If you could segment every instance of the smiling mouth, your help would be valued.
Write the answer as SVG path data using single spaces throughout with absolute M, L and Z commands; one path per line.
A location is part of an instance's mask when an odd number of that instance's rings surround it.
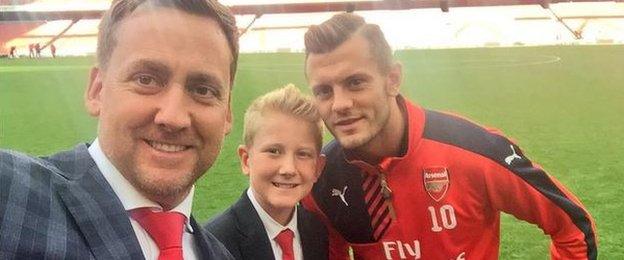
M 147 144 L 156 150 L 163 152 L 172 153 L 184 151 L 191 148 L 189 147 L 191 146 L 180 145 L 168 144 L 155 141 L 147 140 L 145 140 Z
M 358 118 L 354 118 L 338 120 L 334 125 L 339 126 L 347 126 L 353 124 L 363 118 L 361 117 L 356 117 Z
M 276 188 L 290 189 L 294 188 L 298 186 L 298 184 L 290 184 L 282 183 L 272 182 L 273 186 L 278 187 Z
M 363 118 L 361 117 L 356 117 L 354 118 L 342 119 L 337 121 L 333 124 L 336 125 L 349 125 L 354 123 Z

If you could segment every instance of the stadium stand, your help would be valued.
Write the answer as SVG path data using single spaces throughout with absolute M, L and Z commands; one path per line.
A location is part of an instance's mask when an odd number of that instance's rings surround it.
M 0 5 L 20 5 L 32 3 L 36 1 L 37 0 L 0 0 Z
M 615 44 L 624 43 L 624 3 L 611 1 L 588 2 L 584 1 L 547 1 L 527 0 L 519 1 L 503 0 L 481 1 L 447 1 L 446 6 L 438 6 L 442 1 L 416 1 L 395 0 L 391 1 L 357 1 L 293 3 L 286 1 L 273 1 L 277 4 L 265 4 L 261 1 L 249 1 L 231 7 L 238 13 L 237 21 L 243 35 L 241 39 L 241 52 L 297 52 L 303 49 L 303 34 L 309 25 L 319 23 L 339 11 L 356 11 L 368 20 L 381 26 L 395 49 L 518 46 L 572 44 Z M 0 10 L 0 54 L 7 54 L 11 46 L 18 47 L 18 55 L 27 55 L 27 45 L 39 41 L 44 48 L 43 56 L 50 56 L 45 48 L 51 41 L 55 42 L 60 56 L 93 54 L 95 47 L 98 19 L 87 19 L 96 17 L 111 1 L 107 0 L 66 1 L 70 3 L 52 11 L 53 1 L 36 1 L 0 0 L 1 5 L 10 5 L 15 12 Z M 223 2 L 236 4 L 237 0 Z M 415 25 L 409 27 L 406 34 L 406 24 Z M 390 14 L 394 19 L 387 19 Z

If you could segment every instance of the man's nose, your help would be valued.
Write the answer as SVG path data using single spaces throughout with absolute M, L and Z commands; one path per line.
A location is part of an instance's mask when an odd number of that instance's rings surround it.
M 160 126 L 169 131 L 177 131 L 191 126 L 191 116 L 189 108 L 189 98 L 186 94 L 183 86 L 176 84 L 171 86 L 164 92 L 159 100 L 159 104 L 157 104 L 158 110 L 154 120 L 155 123 Z
M 342 112 L 347 110 L 353 107 L 353 100 L 351 96 L 347 93 L 339 88 L 338 87 L 334 94 L 332 106 L 332 110 L 336 112 Z

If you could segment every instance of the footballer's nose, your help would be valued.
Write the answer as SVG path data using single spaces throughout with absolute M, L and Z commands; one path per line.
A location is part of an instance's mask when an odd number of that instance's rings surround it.
M 351 96 L 347 93 L 339 88 L 337 88 L 337 89 L 334 93 L 332 106 L 332 110 L 335 112 L 341 112 L 346 111 L 353 107 L 353 100 Z

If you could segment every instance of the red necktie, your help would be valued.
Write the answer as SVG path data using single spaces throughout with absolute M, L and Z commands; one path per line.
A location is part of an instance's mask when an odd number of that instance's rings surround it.
M 293 244 L 294 233 L 291 229 L 286 229 L 282 231 L 275 237 L 275 239 L 282 251 L 282 260 L 293 260 L 295 259 L 294 255 Z
M 131 217 L 137 221 L 147 232 L 152 238 L 157 245 L 160 251 L 158 259 L 161 260 L 183 260 L 182 241 L 183 230 L 186 217 L 178 212 L 154 212 L 148 208 L 139 208 L 131 211 Z

